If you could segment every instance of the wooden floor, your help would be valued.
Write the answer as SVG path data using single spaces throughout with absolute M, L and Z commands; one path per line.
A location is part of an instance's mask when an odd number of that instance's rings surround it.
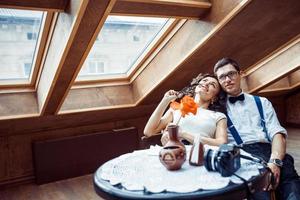
M 0 200 L 102 200 L 95 192 L 93 187 L 92 176 L 94 175 L 87 175 L 85 176 L 79 177 L 51 183 L 38 186 L 34 184 L 29 184 L 15 187 L 7 189 L 2 191 L 0 189 Z
M 92 175 L 84 176 L 66 180 L 51 183 L 38 186 L 34 184 L 29 184 L 15 187 L 7 189 L 0 191 L 0 200 L 97 200 L 102 199 L 95 192 L 93 188 L 92 179 Z M 295 165 L 298 172 L 300 172 L 300 129 L 293 129 L 288 129 L 289 136 L 287 142 L 287 152 L 293 156 L 295 160 Z

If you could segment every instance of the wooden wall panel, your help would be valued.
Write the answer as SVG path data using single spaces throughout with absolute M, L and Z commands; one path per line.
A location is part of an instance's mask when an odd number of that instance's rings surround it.
M 78 136 L 93 133 L 100 132 L 104 132 L 108 130 L 117 129 L 121 129 L 127 127 L 136 127 L 138 131 L 138 143 L 139 147 L 143 147 L 144 144 L 139 140 L 142 136 L 144 127 L 148 119 L 148 115 L 144 117 L 141 117 L 118 121 L 113 121 L 105 123 L 89 124 L 82 126 L 75 126 L 79 124 L 74 123 L 67 128 L 56 128 L 52 130 L 44 130 L 42 129 L 38 130 L 34 130 L 34 128 L 26 133 L 21 134 L 17 132 L 15 135 L 12 134 L 0 137 L 0 188 L 10 184 L 17 183 L 21 181 L 33 181 L 34 175 L 34 171 L 32 153 L 32 142 L 35 141 L 51 140 L 60 138 Z M 55 122 L 52 122 L 53 127 L 54 126 Z
M 271 102 L 276 112 L 278 118 L 282 126 L 286 125 L 286 117 L 287 113 L 286 109 L 286 105 L 285 102 L 286 104 L 285 97 L 283 96 L 279 96 L 277 97 L 271 97 L 269 98 L 267 97 Z
M 31 154 L 32 154 L 31 148 L 31 144 L 32 136 L 24 135 L 20 136 L 12 136 L 8 137 L 9 147 L 8 162 L 9 160 L 9 177 L 18 177 L 31 176 L 33 168 L 32 167 L 32 158 Z
M 1 94 L 0 97 L 0 103 L 1 101 L 0 108 L 0 118 L 2 118 L 15 115 L 38 114 L 38 108 L 37 103 L 36 96 L 34 92 L 25 92 L 23 93 L 13 93 Z
M 122 86 L 99 87 L 92 88 L 76 89 L 71 89 L 62 106 L 61 111 L 67 110 L 68 111 L 79 109 L 98 108 L 111 106 L 115 106 L 127 104 L 134 104 L 131 87 L 127 85 Z M 87 96 L 89 98 L 83 98 Z
M 298 90 L 297 92 L 287 98 L 286 101 L 287 116 L 286 119 L 287 123 L 295 126 L 300 127 L 300 106 L 299 102 L 300 96 L 300 91 Z
M 111 130 L 103 132 L 92 133 L 74 137 L 65 137 L 60 139 L 36 141 L 33 142 L 33 158 L 34 156 L 36 183 L 38 184 L 42 184 L 63 179 L 94 173 L 99 166 L 108 160 L 116 157 L 122 154 L 131 152 L 137 149 L 137 129 L 133 127 L 116 130 Z
M 10 151 L 9 146 L 8 137 L 0 137 L 0 176 L 3 180 L 3 178 L 7 178 L 9 175 L 9 149 Z

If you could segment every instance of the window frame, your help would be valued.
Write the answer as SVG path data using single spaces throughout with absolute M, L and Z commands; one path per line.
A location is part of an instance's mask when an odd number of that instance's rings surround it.
M 0 89 L 3 90 L 19 89 L 23 89 L 26 91 L 30 90 L 30 91 L 34 90 L 35 92 L 37 83 L 38 77 L 42 69 L 42 61 L 45 57 L 46 52 L 47 48 L 46 47 L 48 42 L 51 38 L 49 33 L 52 26 L 53 26 L 53 22 L 55 18 L 54 16 L 55 16 L 54 12 L 50 11 L 43 11 L 43 15 L 41 23 L 39 35 L 37 39 L 36 47 L 34 51 L 34 55 L 32 59 L 32 64 L 30 74 L 28 78 L 29 79 L 16 79 L 4 80 L 0 80 Z
M 145 50 L 141 53 L 132 66 L 126 73 L 114 74 L 107 74 L 91 76 L 86 76 L 85 79 L 81 79 L 74 81 L 72 88 L 84 88 L 101 86 L 116 85 L 125 85 L 130 84 L 147 65 L 164 46 L 180 28 L 187 20 L 186 19 L 182 19 L 170 18 L 156 36 L 150 43 Z M 141 15 L 136 17 L 146 17 Z M 123 16 L 122 14 L 117 16 Z

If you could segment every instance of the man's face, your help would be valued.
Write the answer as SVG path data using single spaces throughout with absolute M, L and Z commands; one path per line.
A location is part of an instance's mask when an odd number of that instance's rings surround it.
M 240 73 L 230 64 L 228 64 L 220 68 L 216 71 L 216 74 L 218 78 L 218 80 L 224 91 L 228 93 L 230 95 L 234 96 L 238 95 L 241 91 L 240 84 L 241 78 Z

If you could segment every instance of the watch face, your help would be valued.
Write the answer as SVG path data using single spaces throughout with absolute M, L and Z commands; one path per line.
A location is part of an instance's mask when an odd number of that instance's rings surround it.
M 278 159 L 271 159 L 271 162 L 276 165 L 280 167 L 282 167 L 283 163 L 282 160 Z

